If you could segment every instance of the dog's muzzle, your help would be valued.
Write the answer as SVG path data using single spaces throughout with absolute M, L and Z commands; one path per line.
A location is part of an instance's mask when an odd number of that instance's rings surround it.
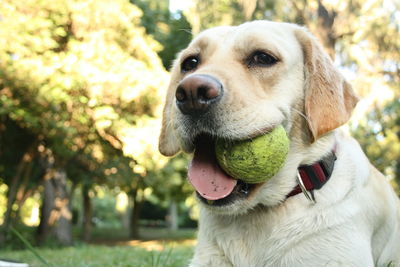
M 203 115 L 205 113 L 222 98 L 223 92 L 223 87 L 221 83 L 215 78 L 209 75 L 203 74 L 192 74 L 183 79 L 179 84 L 176 91 L 175 96 L 177 105 L 179 109 L 184 115 L 197 116 Z

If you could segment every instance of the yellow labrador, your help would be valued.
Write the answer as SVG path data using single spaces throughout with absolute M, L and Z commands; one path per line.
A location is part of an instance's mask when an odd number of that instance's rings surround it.
M 347 122 L 357 101 L 355 94 L 312 35 L 304 29 L 292 24 L 263 21 L 255 21 L 232 27 L 218 27 L 207 30 L 198 35 L 178 57 L 173 67 L 171 82 L 167 94 L 159 146 L 162 155 L 172 156 L 180 151 L 195 154 L 189 169 L 189 178 L 196 190 L 201 208 L 197 246 L 190 266 L 245 267 L 278 266 L 385 266 L 399 264 L 400 254 L 400 207 L 398 198 L 384 176 L 371 165 L 356 141 L 337 128 Z M 273 129 L 276 125 L 283 125 L 290 139 L 290 150 L 284 165 L 276 175 L 266 182 L 257 184 L 246 184 L 237 177 L 230 177 L 221 170 L 215 160 L 214 143 L 216 138 L 235 140 L 255 137 Z

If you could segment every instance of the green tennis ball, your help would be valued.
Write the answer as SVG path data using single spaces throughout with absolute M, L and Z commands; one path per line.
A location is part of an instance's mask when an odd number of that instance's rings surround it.
M 239 179 L 247 183 L 258 183 L 263 182 L 271 178 L 280 170 L 284 163 L 289 149 L 289 140 L 283 127 L 280 125 L 270 132 L 252 139 L 233 142 L 228 140 L 218 139 L 215 146 L 216 156 L 219 164 L 223 170 L 235 179 Z

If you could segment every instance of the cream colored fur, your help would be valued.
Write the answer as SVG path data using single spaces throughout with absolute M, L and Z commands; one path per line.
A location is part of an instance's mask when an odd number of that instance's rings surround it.
M 160 151 L 166 155 L 172 155 L 181 150 L 189 153 L 193 151 L 193 136 L 200 132 L 206 132 L 215 136 L 236 139 L 260 134 L 272 126 L 282 124 L 290 137 L 291 145 L 285 165 L 272 179 L 261 185 L 247 198 L 222 207 L 200 204 L 201 208 L 197 246 L 190 267 L 204 267 L 323 266 L 384 266 L 400 264 L 400 207 L 398 199 L 386 178 L 371 165 L 356 141 L 337 128 L 347 121 L 357 100 L 350 86 L 339 73 L 311 35 L 301 27 L 292 24 L 257 21 L 234 27 L 218 27 L 203 32 L 179 55 L 172 71 L 172 77 L 164 110 L 163 127 L 160 139 Z M 190 128 L 176 106 L 174 96 L 179 81 L 192 73 L 213 75 L 224 85 L 224 95 L 215 113 L 217 127 L 198 124 L 195 129 Z M 335 145 L 337 158 L 331 178 L 323 188 L 315 191 L 316 204 L 311 203 L 301 194 L 286 199 L 286 195 L 296 186 L 296 173 L 298 165 L 315 162 L 331 151 Z M 266 51 L 281 59 L 275 66 L 249 68 L 243 61 L 255 50 Z M 201 64 L 191 73 L 181 73 L 179 67 L 184 58 L 196 54 L 200 54 Z

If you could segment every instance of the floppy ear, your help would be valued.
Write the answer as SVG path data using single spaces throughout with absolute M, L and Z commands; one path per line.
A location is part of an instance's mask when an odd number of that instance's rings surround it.
M 179 76 L 178 68 L 176 62 L 175 62 L 173 67 L 171 71 L 172 75 L 171 76 L 171 80 L 167 92 L 166 99 L 163 111 L 162 125 L 159 140 L 159 149 L 160 153 L 166 156 L 172 156 L 179 152 L 180 149 L 178 141 L 174 133 L 173 125 L 172 120 L 172 113 L 171 111 L 173 106 L 173 102 L 175 98 L 175 92 L 178 82 L 178 74 Z
M 306 74 L 305 103 L 305 113 L 307 117 L 307 121 L 312 137 L 312 142 L 322 135 L 340 126 L 348 121 L 355 106 L 358 100 L 351 86 L 338 71 L 333 64 L 331 60 L 316 40 L 314 36 L 302 29 L 297 29 L 295 33 L 303 49 L 305 70 Z

